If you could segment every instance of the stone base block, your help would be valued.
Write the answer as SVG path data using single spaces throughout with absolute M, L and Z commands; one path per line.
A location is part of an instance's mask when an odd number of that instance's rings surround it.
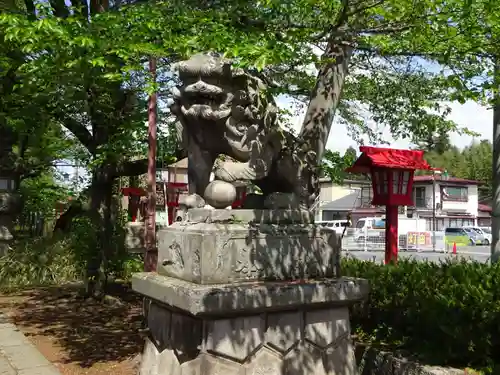
M 169 227 L 158 231 L 158 274 L 173 277 L 200 284 L 213 284 L 262 280 L 290 280 L 308 278 L 334 278 L 339 276 L 340 253 L 341 249 L 340 238 L 332 231 L 326 231 L 306 220 L 312 214 L 303 211 L 269 210 L 200 210 L 189 210 L 187 221 L 175 223 Z
M 239 283 L 212 285 L 201 285 L 153 273 L 144 272 L 133 274 L 132 285 L 133 290 L 147 297 L 195 316 L 224 316 L 230 314 L 247 314 L 271 310 L 290 310 L 307 306 L 311 308 L 328 304 L 335 305 L 348 305 L 366 298 L 369 291 L 368 281 L 364 279 L 347 278 L 303 281 L 292 282 L 288 281 Z
M 140 371 L 142 375 L 356 375 L 355 356 L 350 336 L 349 315 L 348 305 L 367 296 L 368 284 L 366 280 L 348 278 L 294 282 L 255 282 L 217 285 L 201 285 L 152 273 L 135 274 L 132 283 L 133 289 L 146 297 L 144 313 L 149 331 Z
M 172 309 L 164 305 L 149 301 L 146 308 L 147 323 L 151 333 L 146 342 L 139 375 L 356 375 L 356 364 L 353 344 L 350 337 L 348 306 L 322 308 L 310 310 L 306 308 L 298 310 L 265 313 L 223 318 L 196 318 Z

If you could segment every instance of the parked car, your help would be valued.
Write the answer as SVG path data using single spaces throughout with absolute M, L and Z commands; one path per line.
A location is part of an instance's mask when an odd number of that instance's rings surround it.
M 481 243 L 481 244 L 486 245 L 490 245 L 492 240 L 491 230 L 488 231 L 489 228 L 485 228 L 470 226 L 472 227 L 465 227 L 466 229 L 469 228 L 475 231 L 481 236 L 482 236 L 483 240 Z
M 492 234 L 491 227 L 478 227 L 482 230 L 487 234 L 491 235 Z
M 462 228 L 448 227 L 449 228 L 445 228 L 445 236 L 448 240 L 451 237 L 460 237 L 464 236 L 468 238 L 469 242 L 469 245 L 476 245 L 481 243 L 481 238 L 478 233 L 472 230 L 466 230 L 466 228 Z
M 350 227 L 351 225 L 350 221 L 346 220 L 333 220 L 331 221 L 317 221 L 316 224 L 321 225 L 323 228 L 328 229 L 334 231 L 338 234 L 340 235 L 344 234 L 346 228 Z

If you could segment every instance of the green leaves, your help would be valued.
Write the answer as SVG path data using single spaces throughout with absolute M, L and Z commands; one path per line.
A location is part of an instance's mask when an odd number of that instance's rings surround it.
M 353 308 L 351 318 L 353 329 L 363 332 L 364 337 L 379 343 L 389 344 L 392 350 L 402 350 L 411 352 L 416 358 L 427 364 L 457 367 L 489 368 L 492 363 L 500 364 L 500 357 L 497 349 L 500 344 L 500 266 L 466 261 L 449 261 L 441 264 L 435 263 L 400 260 L 396 266 L 387 266 L 346 258 L 342 263 L 343 271 L 346 276 L 361 277 L 369 280 L 371 288 L 369 301 Z
M 323 162 L 320 168 L 322 175 L 329 178 L 334 182 L 339 184 L 343 183 L 344 179 L 348 178 L 352 178 L 357 179 L 361 177 L 358 175 L 352 176 L 348 174 L 345 170 L 353 165 L 353 164 L 357 158 L 357 153 L 355 149 L 350 146 L 342 157 L 339 152 L 328 150 L 325 151 Z
M 491 142 L 487 140 L 472 143 L 468 146 L 461 150 L 451 144 L 447 134 L 440 134 L 437 136 L 432 135 L 422 142 L 417 142 L 418 148 L 425 150 L 425 158 L 432 167 L 444 169 L 448 171 L 451 176 L 471 180 L 480 181 L 482 184 L 478 186 L 479 200 L 488 202 L 492 200 L 492 160 L 493 146 Z

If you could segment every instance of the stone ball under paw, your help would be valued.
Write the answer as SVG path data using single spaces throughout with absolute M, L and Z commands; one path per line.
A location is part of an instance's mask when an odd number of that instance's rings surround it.
M 227 207 L 231 205 L 235 200 L 237 195 L 235 186 L 227 182 L 216 180 L 209 183 L 204 192 L 204 197 L 207 203 L 213 207 L 217 209 L 222 209 Z

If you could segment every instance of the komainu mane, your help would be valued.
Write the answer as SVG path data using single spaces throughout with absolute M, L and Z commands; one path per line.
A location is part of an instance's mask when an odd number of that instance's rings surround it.
M 177 64 L 176 68 L 182 85 L 173 89 L 174 101 L 170 108 L 172 113 L 176 115 L 181 125 L 183 148 L 188 152 L 189 195 L 197 195 L 198 206 L 204 204 L 202 198 L 210 179 L 210 175 L 214 169 L 216 179 L 231 183 L 237 181 L 249 181 L 258 186 L 263 192 L 262 200 L 253 200 L 254 208 L 275 208 L 272 197 L 280 193 L 288 194 L 301 208 L 310 208 L 315 200 L 319 191 L 317 177 L 316 154 L 292 135 L 280 128 L 277 118 L 277 108 L 263 81 L 243 70 L 232 66 L 231 61 L 209 54 L 200 54 Z M 219 162 L 213 167 L 220 155 L 228 155 L 232 160 Z

